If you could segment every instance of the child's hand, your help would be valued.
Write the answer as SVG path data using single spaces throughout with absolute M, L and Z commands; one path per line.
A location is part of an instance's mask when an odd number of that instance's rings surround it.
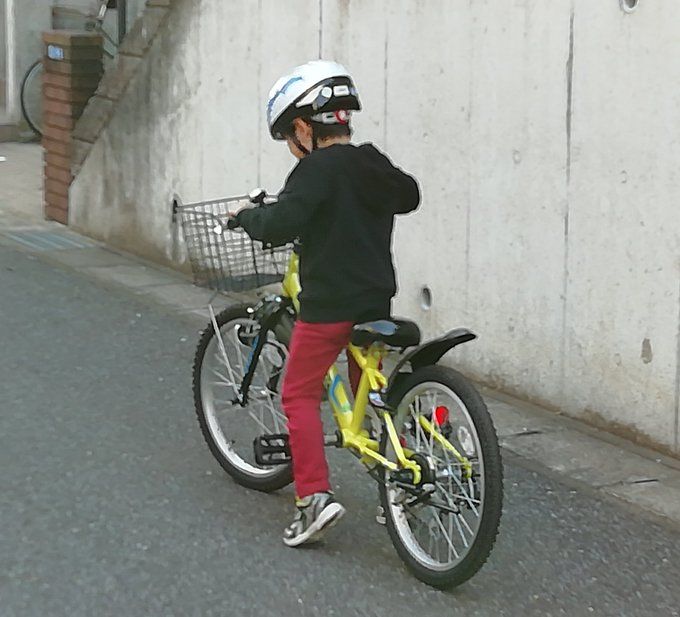
M 240 226 L 236 217 L 235 214 L 229 213 L 226 225 L 228 230 L 233 230 L 239 228 Z

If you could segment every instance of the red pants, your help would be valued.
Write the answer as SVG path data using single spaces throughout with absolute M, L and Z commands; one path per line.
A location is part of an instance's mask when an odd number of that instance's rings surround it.
M 300 499 L 316 492 L 330 491 L 329 473 L 324 451 L 324 438 L 320 412 L 324 376 L 349 341 L 353 322 L 323 323 L 307 323 L 298 320 L 294 327 L 282 395 L 283 407 L 287 417 L 296 494 Z M 360 375 L 360 368 L 348 353 L 348 368 L 353 391 L 356 392 Z

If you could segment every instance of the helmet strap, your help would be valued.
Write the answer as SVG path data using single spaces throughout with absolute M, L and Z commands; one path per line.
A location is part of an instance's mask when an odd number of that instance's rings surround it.
M 290 138 L 293 143 L 296 147 L 298 149 L 306 156 L 306 155 L 310 154 L 310 151 L 303 145 L 301 143 L 297 137 L 296 135 L 292 135 Z
M 318 145 L 316 133 L 316 126 L 314 121 L 310 122 L 312 134 L 312 149 L 315 150 L 318 148 Z

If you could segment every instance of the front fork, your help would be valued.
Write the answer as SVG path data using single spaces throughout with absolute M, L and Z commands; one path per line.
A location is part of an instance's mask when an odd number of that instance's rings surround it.
M 252 310 L 253 318 L 260 326 L 259 331 L 255 337 L 244 376 L 237 392 L 236 397 L 232 402 L 243 407 L 247 406 L 249 401 L 249 392 L 262 351 L 267 342 L 267 336 L 269 332 L 274 330 L 283 313 L 288 313 L 290 301 L 280 296 L 272 296 L 264 299 Z M 211 310 L 211 320 L 222 349 L 222 353 L 226 355 L 215 319 Z

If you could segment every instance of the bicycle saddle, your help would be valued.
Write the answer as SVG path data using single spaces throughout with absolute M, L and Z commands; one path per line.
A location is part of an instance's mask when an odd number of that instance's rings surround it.
M 405 348 L 418 345 L 421 340 L 421 333 L 417 324 L 413 321 L 400 319 L 385 319 L 357 324 L 353 328 L 351 339 L 351 343 L 357 346 L 365 347 L 377 342 L 382 342 L 389 346 Z

